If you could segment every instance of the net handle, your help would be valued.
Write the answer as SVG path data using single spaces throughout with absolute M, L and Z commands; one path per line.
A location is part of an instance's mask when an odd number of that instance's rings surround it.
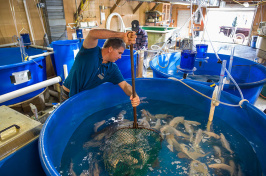
M 135 80 L 134 67 L 134 63 L 133 48 L 133 44 L 131 44 L 130 47 L 130 52 L 131 64 L 131 68 L 132 84 L 132 90 L 133 98 L 137 97 L 136 96 L 135 87 Z M 136 107 L 133 107 L 134 120 L 133 127 L 133 128 L 137 128 L 138 127 L 137 120 L 137 112 Z

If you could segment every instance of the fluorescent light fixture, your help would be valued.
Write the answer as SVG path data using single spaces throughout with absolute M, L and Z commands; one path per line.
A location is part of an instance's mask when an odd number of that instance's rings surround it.
M 243 5 L 245 7 L 249 7 L 249 3 L 248 2 L 244 2 Z
M 181 2 L 175 1 L 177 2 L 169 2 L 172 4 L 185 5 L 191 5 L 191 3 L 189 2 L 185 2 L 179 1 Z

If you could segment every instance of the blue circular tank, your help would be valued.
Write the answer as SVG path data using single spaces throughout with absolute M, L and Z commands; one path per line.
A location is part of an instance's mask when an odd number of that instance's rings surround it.
M 52 113 L 43 126 L 39 140 L 39 152 L 43 168 L 48 176 L 59 176 L 59 169 L 62 156 L 68 142 L 75 131 L 86 118 L 99 111 L 121 105 L 129 102 L 129 97 L 124 94 L 119 87 L 110 83 L 106 83 L 96 88 L 81 92 L 66 101 Z M 244 101 L 241 108 L 232 107 L 221 105 L 217 107 L 215 111 L 216 117 L 224 121 L 246 139 L 252 147 L 258 159 L 264 174 L 266 174 L 266 161 L 265 154 L 266 138 L 265 134 L 266 124 L 266 116 L 259 110 L 252 105 Z M 176 109 L 178 109 L 178 105 L 185 105 L 193 107 L 200 111 L 209 112 L 210 105 L 210 101 L 204 98 L 200 95 L 189 89 L 179 82 L 166 79 L 136 79 L 136 91 L 140 97 L 146 97 L 150 100 L 167 102 L 176 104 Z M 211 97 L 213 90 L 213 88 L 204 85 L 191 82 L 184 80 L 187 84 L 206 95 Z M 226 92 L 221 92 L 221 101 L 232 104 L 237 104 L 241 99 Z M 95 119 L 91 119 L 87 125 L 89 128 L 93 128 L 93 124 L 95 123 Z M 193 116 L 197 119 L 197 110 Z M 249 158 L 245 157 L 247 161 Z M 107 120 L 103 117 L 100 118 Z
M 46 64 L 45 57 L 42 56 L 34 59 L 35 60 L 26 61 L 22 62 L 21 54 L 20 52 L 20 48 L 16 47 L 12 48 L 0 48 L 0 78 L 1 82 L 0 87 L 0 95 L 2 95 L 22 88 L 38 83 L 47 79 L 46 72 Z M 42 88 L 33 92 L 2 103 L 0 105 L 10 105 L 22 102 L 34 97 L 44 91 L 44 88 Z M 45 51 L 41 49 L 29 48 L 25 48 L 25 52 L 30 56 L 44 53 Z M 14 75 L 20 75 L 18 74 L 28 77 L 25 79 L 29 81 L 18 83 L 18 78 Z M 42 66 L 44 68 L 40 68 L 36 63 Z
M 248 100 L 252 104 L 254 104 L 258 97 L 261 91 L 263 86 L 266 82 L 266 67 L 262 65 L 246 59 L 238 57 L 234 57 L 231 74 L 239 86 L 242 91 L 244 98 Z M 217 63 L 217 59 L 214 53 L 207 53 L 208 63 L 204 63 L 200 64 L 200 61 L 195 60 L 195 66 L 197 69 L 194 73 L 194 75 L 188 75 L 187 80 L 190 82 L 195 82 L 207 85 L 210 85 L 219 81 L 219 76 L 221 69 L 221 64 Z M 166 59 L 165 55 L 156 57 L 150 61 L 150 66 L 153 71 L 153 77 L 158 78 L 163 78 L 174 77 L 179 79 L 182 78 L 183 74 L 177 71 L 177 66 L 180 65 L 180 53 L 173 53 L 167 55 L 168 57 Z M 234 85 L 231 80 L 230 84 L 225 84 L 223 90 L 232 94 L 241 97 L 235 85 Z M 227 60 L 227 68 L 228 68 L 230 56 L 228 55 L 219 54 L 219 57 L 223 60 Z M 168 67 L 163 68 L 161 67 L 167 66 Z M 167 64 L 169 58 L 169 64 Z

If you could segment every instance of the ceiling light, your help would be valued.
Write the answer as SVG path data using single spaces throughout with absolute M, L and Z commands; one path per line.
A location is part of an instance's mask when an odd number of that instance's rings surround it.
M 244 2 L 243 5 L 245 7 L 249 7 L 249 3 L 248 2 Z

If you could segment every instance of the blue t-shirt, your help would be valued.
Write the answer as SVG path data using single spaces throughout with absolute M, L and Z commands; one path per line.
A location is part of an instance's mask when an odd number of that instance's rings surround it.
M 83 48 L 83 46 L 82 46 L 76 57 L 73 65 L 68 76 L 65 80 L 63 84 L 63 85 L 69 89 L 70 89 L 69 97 L 70 95 L 70 97 L 82 91 L 94 88 L 99 85 L 105 82 L 110 82 L 114 84 L 118 84 L 123 81 L 124 81 L 124 79 L 118 67 L 115 63 L 111 62 L 110 62 L 103 64 L 102 61 L 103 61 L 102 57 L 101 48 L 97 46 L 95 48 L 87 49 Z

